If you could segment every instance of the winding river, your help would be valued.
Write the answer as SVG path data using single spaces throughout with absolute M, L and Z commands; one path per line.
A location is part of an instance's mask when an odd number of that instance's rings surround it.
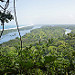
M 5 35 L 3 35 L 0 39 L 0 44 L 4 43 L 2 42 L 7 42 L 7 41 L 17 38 L 15 37 L 19 37 L 19 36 L 18 32 L 11 32 L 13 33 L 9 33 Z M 41 28 L 41 26 L 34 26 L 32 29 L 20 31 L 21 35 L 22 36 L 26 34 L 26 33 L 30 33 L 30 31 L 34 29 Z
M 7 42 L 7 41 L 17 38 L 15 37 L 19 37 L 19 36 L 18 32 L 11 32 L 13 33 L 9 33 L 5 35 L 3 35 L 0 39 L 0 44 L 4 43 L 2 42 Z M 32 29 L 20 31 L 21 35 L 22 36 L 26 34 L 26 33 L 30 33 L 30 31 L 34 29 L 41 28 L 43 26 L 34 26 Z M 72 31 L 70 29 L 66 29 L 65 34 L 66 35 Z

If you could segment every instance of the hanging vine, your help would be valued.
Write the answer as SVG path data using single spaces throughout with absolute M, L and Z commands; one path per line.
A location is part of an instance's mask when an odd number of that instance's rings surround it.
M 15 20 L 18 32 L 20 37 L 21 45 L 21 51 L 22 49 L 22 41 L 20 32 L 18 23 L 16 13 L 15 2 L 15 0 L 14 0 L 13 4 L 14 8 L 14 12 Z

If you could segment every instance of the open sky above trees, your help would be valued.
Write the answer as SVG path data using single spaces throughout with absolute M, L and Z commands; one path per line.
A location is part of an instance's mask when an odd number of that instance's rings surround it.
M 16 0 L 16 5 L 17 13 L 18 21 L 20 25 L 23 24 L 21 25 L 26 24 L 75 24 L 75 0 L 21 0 L 23 1 L 19 0 Z M 13 7 L 12 2 L 13 0 L 9 3 L 11 3 L 10 6 L 10 10 L 12 7 L 12 14 L 13 12 Z M 13 21 L 8 24 L 11 25 L 9 24 L 13 25 L 15 23 Z

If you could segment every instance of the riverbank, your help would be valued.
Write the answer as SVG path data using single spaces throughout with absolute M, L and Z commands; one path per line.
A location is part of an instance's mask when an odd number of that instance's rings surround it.
M 2 42 L 7 42 L 7 41 L 17 38 L 15 37 L 19 37 L 19 35 L 17 29 L 12 29 L 10 30 L 6 30 L 5 29 L 4 34 L 0 39 L 0 44 L 4 43 Z M 26 34 L 26 33 L 30 33 L 30 31 L 34 29 L 41 28 L 41 26 L 28 26 L 26 27 L 20 28 L 21 37 L 22 36 Z
M 5 35 L 9 33 L 16 32 L 17 32 L 17 28 L 11 28 L 9 29 L 5 29 L 3 33 L 3 35 Z M 22 27 L 19 27 L 19 29 L 20 31 L 32 29 L 34 26 L 29 26 L 25 27 L 26 26 Z M 0 32 L 1 34 L 1 30 Z
M 21 33 L 21 36 L 25 35 L 26 33 L 30 33 L 33 30 L 38 28 L 41 28 L 41 27 L 47 27 L 47 26 L 50 26 L 50 27 L 60 27 L 67 30 L 64 30 L 64 34 L 66 34 L 66 35 L 71 32 L 71 29 L 66 29 L 67 28 L 67 26 L 64 26 L 64 25 L 62 26 L 61 25 L 34 25 L 34 26 L 27 26 L 27 27 L 20 28 L 20 33 Z M 2 44 L 3 42 L 6 42 L 13 39 L 15 39 L 16 37 L 19 37 L 19 34 L 18 34 L 17 30 L 15 31 L 15 29 L 14 30 L 13 29 L 12 30 L 6 30 L 5 33 L 7 33 L 7 34 L 4 35 L 0 39 L 0 44 Z M 72 28 L 72 27 L 70 26 Z M 66 28 L 65 28 L 66 27 Z M 73 28 L 74 28 L 74 27 Z M 57 31 L 56 32 L 57 32 Z M 8 33 L 7 32 L 8 32 Z M 51 34 L 52 34 L 52 33 Z

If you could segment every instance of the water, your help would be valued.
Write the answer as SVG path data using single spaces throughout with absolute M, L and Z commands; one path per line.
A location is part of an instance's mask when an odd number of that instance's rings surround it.
M 68 35 L 66 34 L 71 33 L 71 30 L 70 29 L 66 29 L 65 34 Z
M 12 29 L 17 29 L 16 25 L 5 25 L 4 28 L 5 30 Z M 30 26 L 32 26 L 32 24 L 30 25 L 19 25 L 19 28 Z M 2 30 L 2 26 L 0 24 L 0 30 Z
M 5 35 L 3 35 L 0 39 L 0 44 L 4 42 L 6 42 L 10 40 L 17 38 L 15 37 L 19 37 L 19 36 L 18 32 L 11 32 L 13 33 L 9 33 Z M 20 31 L 21 35 L 22 36 L 26 34 L 26 33 L 30 33 L 30 31 L 34 29 L 41 28 L 41 26 L 37 26 L 35 25 L 32 29 Z
M 19 36 L 18 32 L 11 32 L 13 33 L 9 33 L 5 35 L 3 35 L 0 39 L 0 44 L 4 42 L 6 42 L 10 40 L 17 38 L 15 37 L 19 37 Z M 20 31 L 21 35 L 22 36 L 26 34 L 26 33 L 30 33 L 30 31 L 34 29 L 41 28 L 43 26 L 41 25 L 34 25 L 34 27 L 32 29 Z M 12 26 L 6 26 L 7 31 L 9 29 L 15 29 L 16 26 L 14 25 Z M 66 29 L 65 33 L 66 35 L 72 31 L 70 29 Z M 21 25 L 20 28 L 25 27 L 24 25 Z M 32 25 L 27 25 L 30 26 Z M 1 27 L 0 26 L 0 28 L 1 28 Z
M 15 25 L 5 25 L 5 29 L 14 28 L 15 28 Z M 0 24 L 0 29 L 1 31 L 2 27 Z

